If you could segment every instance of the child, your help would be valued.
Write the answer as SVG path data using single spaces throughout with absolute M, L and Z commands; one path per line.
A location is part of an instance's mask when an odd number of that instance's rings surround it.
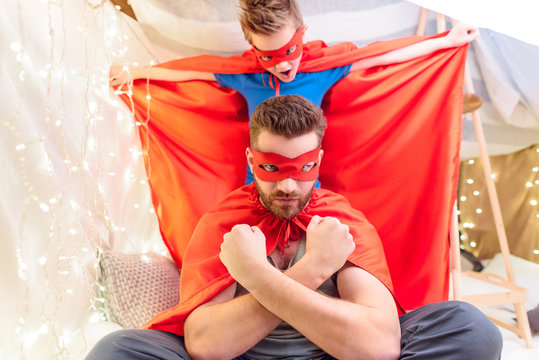
M 110 80 L 113 86 L 124 84 L 130 76 L 132 79 L 149 78 L 153 80 L 180 81 L 198 80 L 217 81 L 220 86 L 234 89 L 244 96 L 248 106 L 249 117 L 256 107 L 268 97 L 289 94 L 300 94 L 319 106 L 328 89 L 351 72 L 376 66 L 404 62 L 446 48 L 462 46 L 478 37 L 478 29 L 459 23 L 444 37 L 430 39 L 378 56 L 362 59 L 352 64 L 318 72 L 297 72 L 302 60 L 303 36 L 306 30 L 299 8 L 294 0 L 240 0 L 240 9 L 239 20 L 246 39 L 251 45 L 260 64 L 267 71 L 262 73 L 224 74 L 145 67 L 132 69 L 129 75 L 115 67 L 110 72 L 116 75 Z M 248 166 L 246 184 L 253 180 Z

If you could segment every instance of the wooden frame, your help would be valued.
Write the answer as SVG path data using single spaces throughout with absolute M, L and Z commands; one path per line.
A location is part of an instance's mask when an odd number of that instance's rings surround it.
M 524 340 L 527 348 L 533 348 L 530 326 L 524 304 L 528 298 L 528 293 L 527 289 L 516 285 L 510 261 L 510 254 L 502 216 L 496 189 L 491 176 L 491 166 L 486 147 L 486 143 L 478 111 L 471 112 L 480 153 L 481 164 L 483 169 L 488 194 L 492 210 L 501 251 L 503 257 L 507 279 L 493 274 L 470 272 L 461 273 L 460 254 L 460 240 L 458 228 L 458 219 L 456 203 L 454 207 L 450 227 L 450 261 L 453 290 L 453 299 L 465 301 L 479 307 L 506 304 L 514 304 L 517 320 L 517 327 L 494 318 L 490 318 L 494 323 L 504 328 L 514 332 Z M 462 296 L 461 287 L 461 276 L 465 276 L 507 289 L 507 291 L 495 293 Z M 428 9 L 422 8 L 417 31 L 417 35 L 423 35 L 427 21 Z M 465 87 L 468 92 L 474 93 L 473 84 L 468 69 L 465 70 Z M 437 13 L 437 29 L 439 33 L 445 31 L 445 16 Z

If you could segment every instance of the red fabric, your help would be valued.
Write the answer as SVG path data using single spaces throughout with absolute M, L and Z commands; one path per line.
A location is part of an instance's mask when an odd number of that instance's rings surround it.
M 467 51 L 466 46 L 440 51 L 408 62 L 353 72 L 334 86 L 325 97 L 322 106 L 329 123 L 322 145 L 325 153 L 319 172 L 322 187 L 346 196 L 354 207 L 361 210 L 376 228 L 384 246 L 396 296 L 407 311 L 428 303 L 446 300 L 448 295 L 448 232 L 451 209 L 456 196 L 461 128 L 463 74 Z M 147 167 L 153 199 L 165 243 L 178 266 L 182 266 L 183 255 L 198 219 L 228 193 L 244 183 L 246 161 L 244 153 L 248 143 L 248 121 L 245 101 L 236 91 L 221 88 L 214 82 L 193 81 L 180 83 L 138 80 L 134 83 L 132 103 L 126 94 L 121 98 L 133 108 L 137 121 L 148 125 L 139 127 L 143 149 L 147 149 Z M 424 39 L 424 37 L 412 37 L 385 42 L 380 42 L 358 49 L 348 43 L 326 48 L 321 42 L 308 43 L 304 48 L 302 71 L 313 71 L 352 62 L 360 58 L 381 54 Z M 223 73 L 263 71 L 251 51 L 242 57 L 222 58 L 205 56 L 175 61 L 161 65 L 168 68 L 209 70 Z
M 281 237 L 293 233 L 299 233 L 300 229 L 306 229 L 313 215 L 336 217 L 349 226 L 357 247 L 347 260 L 364 269 L 379 279 L 392 292 L 391 280 L 384 255 L 384 251 L 376 230 L 365 218 L 362 213 L 352 208 L 344 197 L 323 189 L 315 189 L 311 201 L 299 215 L 291 221 L 276 218 L 261 205 L 254 184 L 249 184 L 242 187 L 228 195 L 216 208 L 202 217 L 187 248 L 182 270 L 180 293 L 181 302 L 177 306 L 158 315 L 146 327 L 151 329 L 167 331 L 183 335 L 183 327 L 185 319 L 195 308 L 211 299 L 235 281 L 219 259 L 220 247 L 224 234 L 232 229 L 238 223 L 259 227 L 266 236 L 267 256 L 273 251 Z
M 260 152 L 251 148 L 251 152 L 253 155 L 253 170 L 258 180 L 273 182 L 290 178 L 301 181 L 309 181 L 317 179 L 319 172 L 319 168 L 318 164 L 321 145 L 315 149 L 302 154 L 295 158 L 291 159 L 276 153 L 268 153 Z M 261 165 L 274 165 L 272 171 L 265 170 Z M 304 172 L 304 166 L 311 163 L 312 167 L 308 170 Z
M 301 56 L 302 52 L 303 44 L 303 35 L 307 27 L 303 26 L 299 29 L 298 29 L 289 42 L 280 48 L 275 50 L 265 51 L 259 50 L 253 46 L 253 50 L 262 66 L 267 69 L 275 65 L 284 61 L 289 61 L 294 60 Z M 297 47 L 290 54 L 289 52 L 295 45 Z M 265 57 L 271 58 L 268 60 L 262 59 Z

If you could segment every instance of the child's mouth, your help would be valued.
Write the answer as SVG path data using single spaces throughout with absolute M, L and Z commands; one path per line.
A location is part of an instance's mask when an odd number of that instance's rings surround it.
M 290 77 L 291 71 L 292 70 L 285 70 L 287 71 L 283 71 L 282 70 L 281 75 L 284 75 L 282 76 L 286 78 Z

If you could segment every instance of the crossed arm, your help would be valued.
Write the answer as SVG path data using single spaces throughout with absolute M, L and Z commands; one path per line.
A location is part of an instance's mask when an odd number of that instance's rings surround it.
M 221 259 L 234 278 L 248 290 L 249 294 L 234 299 L 235 283 L 211 301 L 194 310 L 185 322 L 185 339 L 187 350 L 194 359 L 232 358 L 240 355 L 252 347 L 268 334 L 282 321 L 287 322 L 329 354 L 340 359 L 356 358 L 377 359 L 393 359 L 398 357 L 400 350 L 400 330 L 397 313 L 392 296 L 382 283 L 365 271 L 350 264 L 343 266 L 354 245 L 346 227 L 333 218 L 320 219 L 315 217 L 307 229 L 307 249 L 305 255 L 293 266 L 283 274 L 266 260 L 265 238 L 258 228 L 245 225 L 236 226 L 225 238 L 221 253 Z M 315 291 L 321 284 L 341 267 L 336 281 L 341 298 L 332 298 Z M 332 236 L 332 247 L 327 247 L 328 241 L 323 241 L 325 236 Z

